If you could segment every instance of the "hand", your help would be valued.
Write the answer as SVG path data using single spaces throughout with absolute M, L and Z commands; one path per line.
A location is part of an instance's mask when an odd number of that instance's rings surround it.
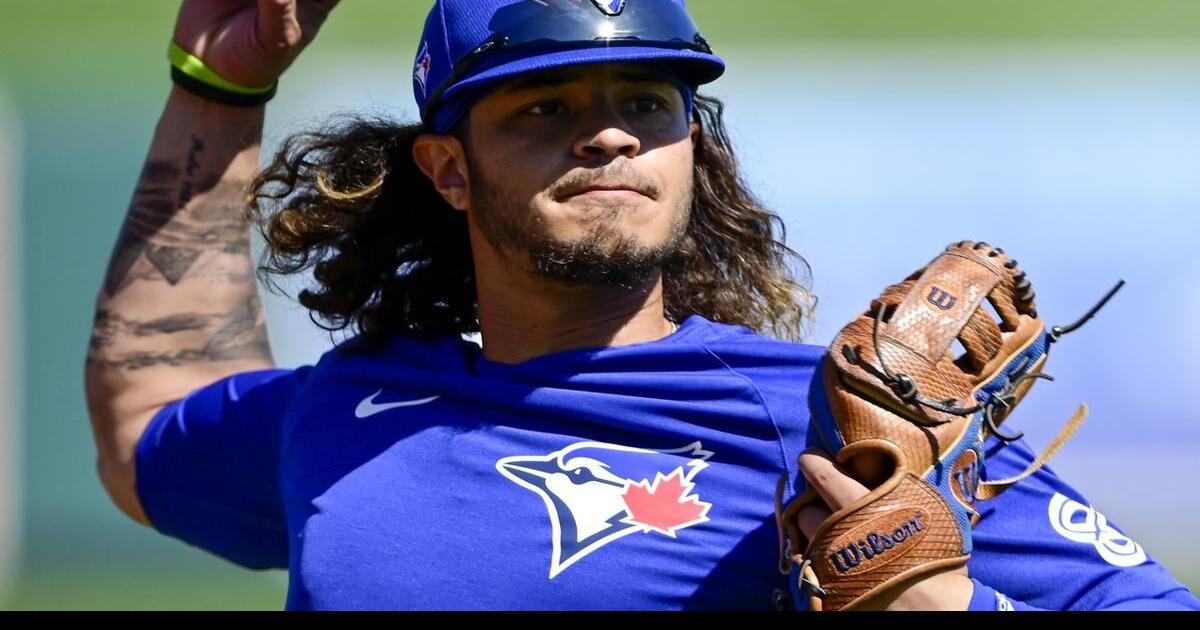
M 262 87 L 274 83 L 313 39 L 331 10 L 337 5 L 339 0 L 184 0 L 175 27 L 174 40 L 183 48 L 200 59 L 222 77 L 245 87 Z
M 814 503 L 801 509 L 797 516 L 798 524 L 806 537 L 811 541 L 818 529 L 833 513 L 853 504 L 869 493 L 868 488 L 848 475 L 823 452 L 809 449 L 799 457 L 799 465 L 808 485 L 821 496 L 823 503 Z M 863 609 L 888 610 L 967 610 L 974 586 L 967 576 L 966 566 L 955 570 L 929 575 L 904 583 L 872 599 Z

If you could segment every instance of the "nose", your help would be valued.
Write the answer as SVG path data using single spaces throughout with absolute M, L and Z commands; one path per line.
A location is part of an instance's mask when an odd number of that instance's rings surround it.
M 593 119 L 588 126 L 589 131 L 585 131 L 575 142 L 574 152 L 577 157 L 585 159 L 614 159 L 621 156 L 632 158 L 640 153 L 641 146 L 640 139 L 628 130 L 620 116 L 609 108 L 604 109 L 608 109 L 600 119 Z

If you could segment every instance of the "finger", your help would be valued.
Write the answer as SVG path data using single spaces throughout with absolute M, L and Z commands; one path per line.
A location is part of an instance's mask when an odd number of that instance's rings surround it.
M 836 512 L 854 503 L 869 493 L 868 489 L 860 483 L 847 475 L 823 452 L 811 450 L 803 453 L 799 459 L 799 467 L 811 487 L 821 496 L 827 506 Z
M 276 50 L 290 47 L 300 41 L 301 33 L 297 10 L 296 0 L 257 0 L 258 14 L 258 35 L 264 47 L 268 50 Z
M 338 4 L 341 0 L 299 0 L 298 8 L 298 18 L 306 39 L 310 39 L 315 36 L 316 32 L 322 25 L 330 13 Z
M 803 508 L 797 513 L 796 522 L 804 535 L 809 541 L 813 540 L 819 527 L 832 515 L 832 511 L 824 504 L 814 503 Z

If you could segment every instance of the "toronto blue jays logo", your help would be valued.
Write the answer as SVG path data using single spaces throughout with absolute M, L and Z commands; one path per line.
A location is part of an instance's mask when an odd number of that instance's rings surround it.
M 620 15 L 623 11 L 626 5 L 626 0 L 592 0 L 593 4 L 607 15 L 612 16 Z
M 423 43 L 414 66 L 414 78 L 418 85 L 422 93 L 422 97 L 427 96 L 427 85 L 428 77 L 432 64 L 432 59 L 427 41 Z
M 619 16 L 624 10 L 627 4 L 626 0 L 590 0 L 592 5 L 609 17 Z M 580 8 L 585 4 L 586 0 L 532 0 L 535 2 L 544 6 L 552 7 L 564 10 L 576 10 Z
M 549 576 L 551 580 L 579 560 L 606 545 L 631 534 L 654 533 L 675 538 L 679 530 L 707 522 L 711 504 L 701 501 L 695 490 L 695 476 L 707 467 L 711 452 L 703 450 L 700 441 L 674 450 L 652 450 L 595 442 L 582 442 L 546 455 L 515 456 L 501 459 L 496 464 L 497 470 L 514 483 L 539 495 L 547 507 L 552 527 L 552 555 Z

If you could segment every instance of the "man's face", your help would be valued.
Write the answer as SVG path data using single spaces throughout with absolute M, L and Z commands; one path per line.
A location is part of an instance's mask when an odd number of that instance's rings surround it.
M 470 177 L 470 213 L 483 236 L 503 257 L 528 265 L 539 275 L 569 284 L 634 285 L 649 278 L 678 246 L 686 230 L 692 196 L 694 139 L 698 128 L 690 122 L 681 92 L 668 78 L 641 66 L 609 64 L 575 67 L 514 80 L 494 90 L 471 110 L 465 147 Z

